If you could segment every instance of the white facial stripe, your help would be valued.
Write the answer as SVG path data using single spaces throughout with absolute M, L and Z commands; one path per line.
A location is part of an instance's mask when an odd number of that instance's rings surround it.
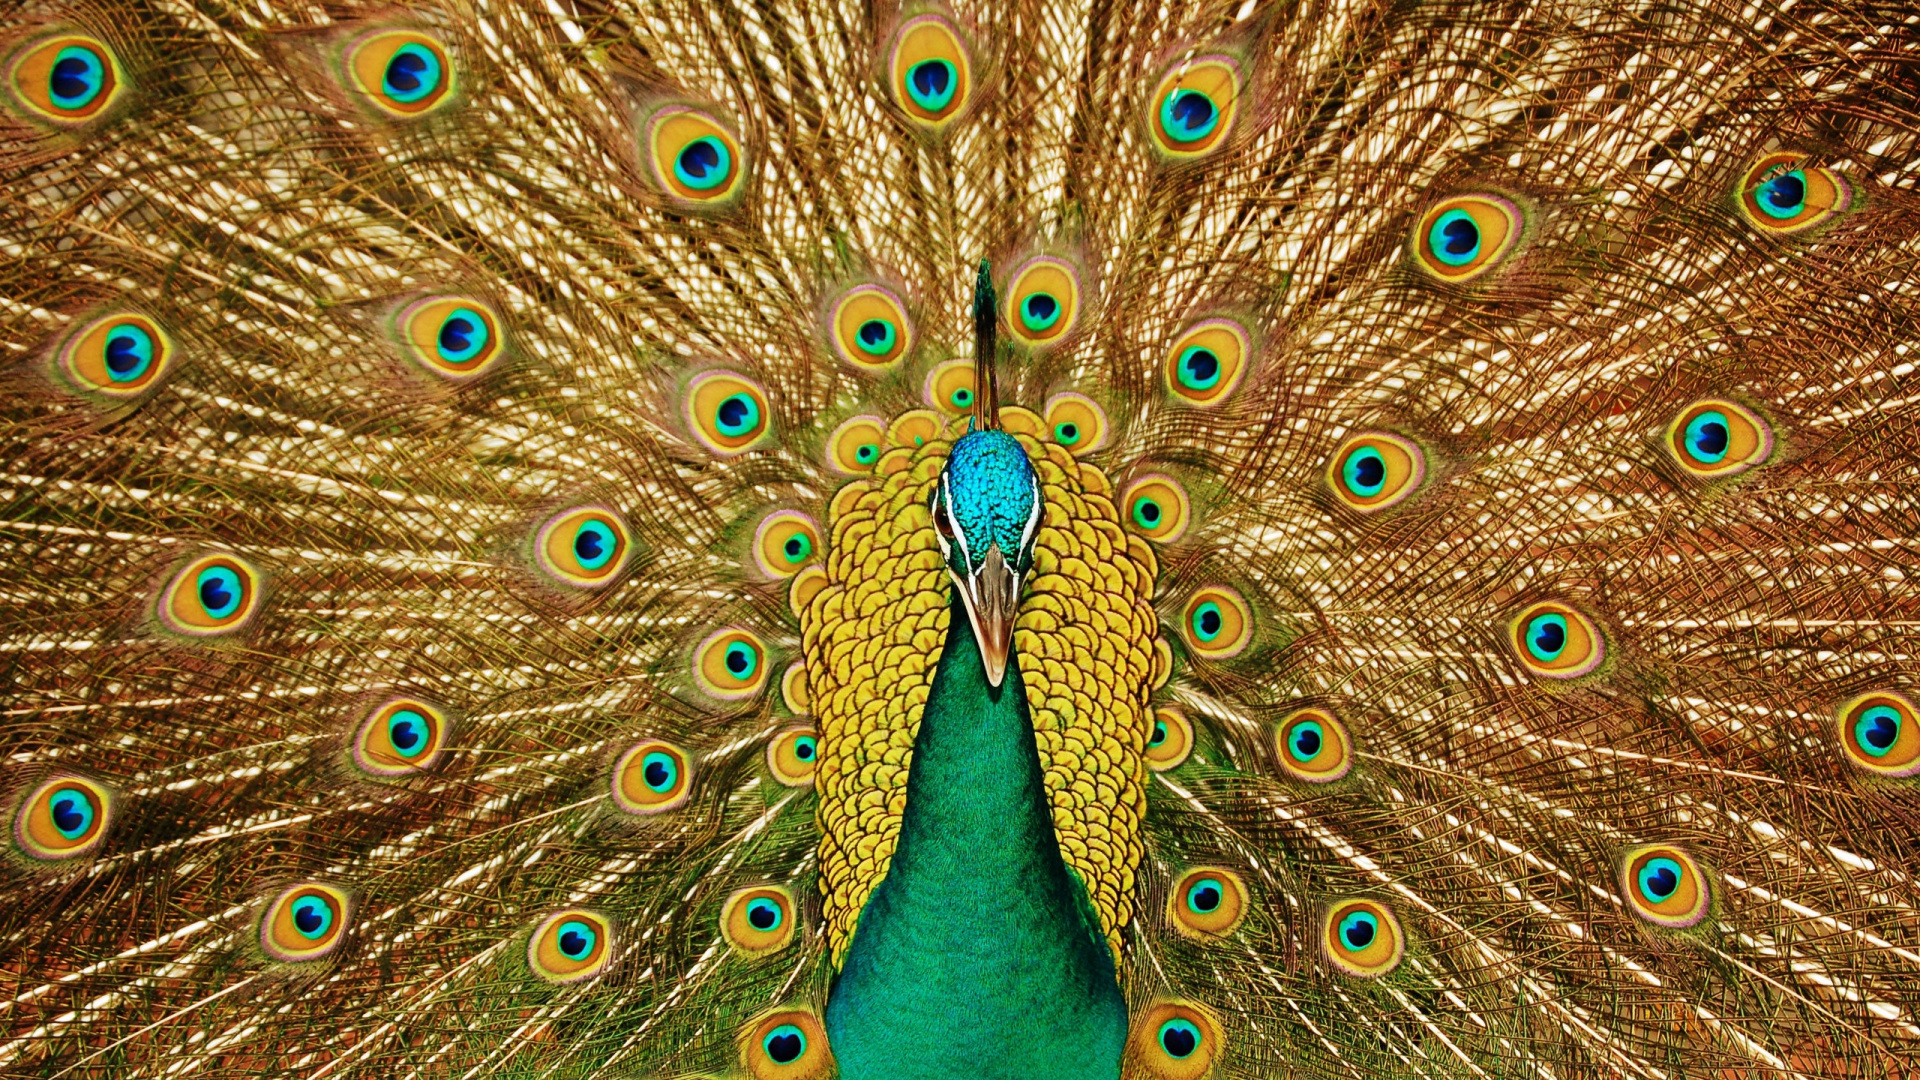
M 1042 513 L 1043 505 L 1039 487 L 1036 482 L 1033 491 L 1033 507 L 1023 533 L 1019 551 L 1014 554 L 1016 560 L 1029 549 L 1037 530 Z
M 946 509 L 948 519 L 951 523 L 953 519 L 951 508 L 953 504 L 949 476 L 943 471 L 940 478 L 942 494 L 942 504 Z M 964 564 L 971 573 L 972 566 L 970 550 L 963 530 L 956 524 L 953 530 L 954 536 L 961 548 Z M 946 554 L 943 542 L 943 555 Z

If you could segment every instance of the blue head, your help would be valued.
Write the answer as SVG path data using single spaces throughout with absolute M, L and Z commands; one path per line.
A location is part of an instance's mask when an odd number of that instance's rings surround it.
M 1038 481 L 1024 449 L 1016 438 L 1001 430 L 973 430 L 953 445 L 929 505 L 944 558 L 978 641 L 989 682 L 996 687 L 1002 682 L 1011 643 L 1011 632 L 1022 579 L 1030 569 L 1043 507 Z

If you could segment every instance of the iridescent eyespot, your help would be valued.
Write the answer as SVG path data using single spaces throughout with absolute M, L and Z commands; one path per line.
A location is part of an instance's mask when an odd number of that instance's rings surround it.
M 829 341 L 835 353 L 844 361 L 862 370 L 880 370 L 892 366 L 911 351 L 914 341 L 914 330 L 901 299 L 891 291 L 877 284 L 868 284 L 852 289 L 833 304 L 828 330 Z
M 612 778 L 612 795 L 616 805 L 629 814 L 648 815 L 670 811 L 684 804 L 690 795 L 692 774 L 688 759 L 680 749 L 663 742 L 649 739 L 627 750 L 616 763 Z
M 749 450 L 766 435 L 770 427 L 770 415 L 767 395 L 757 384 L 729 371 L 710 371 L 698 375 L 690 382 L 686 395 L 689 422 L 699 442 L 718 455 L 729 456 Z
M 1175 542 L 1183 535 L 1188 525 L 1191 511 L 1187 496 L 1180 484 L 1169 477 L 1157 474 L 1148 474 L 1135 479 L 1124 491 L 1121 500 L 1121 510 L 1124 525 L 1148 539 L 1163 543 Z
M 1420 219 L 1409 242 L 1414 263 L 1436 279 L 1455 284 L 1471 281 L 1496 268 L 1517 246 L 1527 225 L 1521 206 L 1506 197 L 1487 194 L 1469 194 L 1445 199 L 1428 210 Z
M 504 353 L 500 317 L 491 306 L 469 296 L 440 296 L 420 299 L 401 309 L 396 321 L 405 357 L 423 372 L 456 385 L 471 383 L 492 369 Z
M 1644 921 L 1666 929 L 1686 929 L 1697 925 L 1707 916 L 1712 904 L 1712 886 L 1696 861 L 1685 851 L 1670 845 L 1644 845 L 1625 850 L 1619 861 L 1620 886 L 1627 899 L 1629 910 Z
M 782 677 L 780 690 L 783 703 L 790 712 L 797 716 L 805 716 L 810 714 L 810 697 L 804 662 L 795 661 L 788 666 Z
M 1223 1049 L 1222 1029 L 1211 1013 L 1195 1004 L 1181 1001 L 1161 1001 L 1144 1010 L 1133 1022 L 1127 1045 L 1125 1075 L 1143 1080 L 1197 1080 L 1210 1074 Z
M 756 529 L 752 548 L 755 566 L 766 578 L 787 579 L 821 555 L 818 524 L 811 516 L 796 510 L 776 510 L 763 518 Z
M 782 949 L 792 941 L 798 922 L 795 903 L 787 890 L 779 886 L 769 885 L 742 889 L 735 892 L 726 900 L 721 919 L 723 937 L 734 949 L 747 954 L 766 954 Z
M 1042 422 L 1045 433 L 1076 457 L 1092 453 L 1103 446 L 1107 438 L 1108 424 L 1104 411 L 1091 399 L 1078 393 L 1062 392 L 1048 397 Z
M 549 983 L 564 985 L 583 981 L 599 974 L 608 967 L 614 957 L 614 926 L 606 916 L 585 909 L 573 908 L 549 914 L 537 925 L 529 940 L 527 955 L 528 963 L 536 976 Z
M 1164 158 L 1177 162 L 1197 159 L 1223 146 L 1231 133 L 1241 92 L 1237 65 L 1228 57 L 1214 55 L 1185 60 L 1163 77 L 1149 101 L 1147 122 L 1153 148 Z
M 1211 660 L 1228 659 L 1241 653 L 1252 640 L 1254 624 L 1251 610 L 1239 593 L 1225 586 L 1209 586 L 1196 591 L 1183 607 L 1180 627 L 1185 644 L 1192 654 Z
M 739 700 L 755 696 L 764 686 L 768 678 L 766 648 L 755 635 L 743 629 L 731 628 L 716 632 L 705 639 L 695 650 L 693 668 L 695 678 L 707 693 L 722 700 Z
M 833 1074 L 834 1064 L 828 1049 L 826 1033 L 815 1014 L 803 1010 L 787 1009 L 765 1014 L 742 1029 L 739 1039 L 741 1059 L 748 1075 L 755 1080 L 825 1080 Z
M 1786 235 L 1807 233 L 1833 223 L 1842 213 L 1852 208 L 1857 191 L 1843 174 L 1826 168 L 1807 167 L 1801 154 L 1777 153 L 1764 156 L 1742 176 L 1735 202 L 1744 220 L 1763 233 Z
M 1597 671 L 1606 657 L 1606 641 L 1598 626 L 1587 616 L 1568 606 L 1554 601 L 1542 601 L 1526 607 L 1509 625 L 1509 637 L 1517 657 L 1528 672 L 1537 676 L 1561 680 L 1578 678 Z
M 1324 783 L 1341 779 L 1349 773 L 1353 762 L 1351 740 L 1343 724 L 1331 713 L 1323 709 L 1304 708 L 1290 714 L 1277 725 L 1275 736 L 1278 762 L 1285 773 L 1293 779 L 1310 783 Z
M 966 360 L 951 360 L 938 365 L 930 371 L 923 388 L 924 399 L 937 410 L 950 416 L 963 415 L 970 412 L 973 406 L 976 375 L 974 363 Z
M 584 589 L 602 588 L 617 581 L 631 554 L 632 538 L 624 518 L 611 508 L 599 505 L 588 505 L 568 509 L 552 516 L 537 531 L 533 543 L 536 566 L 557 584 Z
M 28 117 L 68 128 L 97 118 L 118 99 L 127 80 L 114 53 L 96 38 L 74 33 L 61 33 L 29 43 L 9 57 L 7 86 L 15 102 L 26 111 Z
M 232 634 L 244 629 L 260 609 L 262 575 L 251 564 L 229 553 L 206 554 L 188 563 L 168 580 L 157 596 L 155 612 L 161 628 L 184 637 L 202 639 Z
M 1169 771 L 1184 762 L 1192 749 L 1193 739 L 1191 723 L 1182 710 L 1174 706 L 1162 706 L 1154 711 L 1152 723 L 1144 751 L 1144 758 L 1149 768 L 1156 772 Z
M 32 789 L 18 807 L 14 819 L 13 837 L 16 850 L 22 855 L 37 862 L 52 862 L 76 859 L 95 852 L 106 836 L 115 808 L 114 796 L 106 787 L 79 776 L 64 774 L 42 782 Z
M 1425 482 L 1426 468 L 1424 454 L 1416 443 L 1400 436 L 1382 432 L 1369 432 L 1350 436 L 1341 442 L 1330 459 L 1325 480 L 1340 504 L 1359 514 L 1372 514 L 1399 504 L 1417 493 Z
M 908 118 L 924 129 L 938 130 L 964 111 L 971 91 L 972 69 L 968 52 L 954 28 L 939 16 L 925 15 L 906 21 L 894 35 L 888 66 L 888 89 L 893 100 Z
M 1401 962 L 1405 951 L 1405 935 L 1397 919 L 1386 905 L 1370 900 L 1352 899 L 1332 903 L 1322 916 L 1322 954 L 1336 970 L 1353 977 L 1370 978 L 1390 973 Z
M 1774 439 L 1769 425 L 1756 413 L 1733 401 L 1709 398 L 1695 402 L 1681 411 L 1668 426 L 1665 443 L 1669 453 L 1688 474 L 1704 479 L 1718 479 L 1737 475 L 1766 462 L 1773 455 Z
M 1871 775 L 1894 778 L 1920 777 L 1920 723 L 1914 702 L 1903 694 L 1882 690 L 1854 698 L 1842 706 L 1838 713 L 1839 742 L 1844 755 L 1854 766 Z
M 788 787 L 805 787 L 813 784 L 820 753 L 817 733 L 811 727 L 797 727 L 780 732 L 769 744 L 767 752 L 768 766 L 777 782 Z
M 1247 891 L 1241 879 L 1231 871 L 1216 867 L 1199 867 L 1188 870 L 1175 884 L 1169 902 L 1169 913 L 1175 929 L 1187 936 L 1202 940 L 1225 936 L 1235 931 L 1248 909 Z
M 1030 347 L 1046 346 L 1070 336 L 1076 327 L 1082 297 L 1079 273 L 1073 264 L 1062 258 L 1042 255 L 1030 258 L 1016 269 L 1008 280 L 1005 319 L 1015 338 Z
M 880 416 L 854 416 L 838 425 L 828 437 L 826 447 L 827 463 L 834 471 L 843 475 L 862 475 L 872 471 L 886 443 L 886 422 Z
M 158 385 L 172 363 L 175 349 L 172 338 L 156 322 L 142 315 L 124 312 L 95 319 L 66 337 L 54 352 L 55 371 L 62 382 L 76 392 L 109 405 L 118 405 L 137 399 Z
M 384 30 L 366 35 L 349 46 L 346 53 L 347 71 L 352 84 L 376 110 L 398 120 L 420 117 L 449 101 L 456 79 L 454 67 L 444 46 L 433 37 L 415 30 Z
M 373 708 L 359 724 L 351 745 L 351 758 L 358 771 L 377 779 L 393 779 L 430 771 L 439 765 L 444 758 L 449 725 L 446 714 L 436 706 L 414 698 L 401 697 L 386 701 Z
M 308 882 L 285 889 L 272 898 L 264 908 L 258 925 L 259 943 L 269 958 L 288 963 L 303 963 L 322 959 L 336 950 L 342 941 L 351 916 L 351 896 L 343 890 L 324 884 Z
M 946 426 L 938 414 L 924 409 L 913 409 L 895 417 L 888 428 L 888 443 L 895 446 L 920 447 L 932 440 L 940 438 Z
M 747 163 L 742 145 L 732 132 L 707 114 L 684 106 L 669 106 L 656 111 L 645 121 L 646 143 L 656 183 L 671 197 L 690 208 L 715 207 L 726 204 L 743 190 Z
M 1237 389 L 1251 352 L 1251 339 L 1246 329 L 1233 319 L 1215 318 L 1192 324 L 1177 338 L 1167 353 L 1163 375 L 1169 392 L 1178 400 L 1194 406 L 1207 407 L 1223 401 Z

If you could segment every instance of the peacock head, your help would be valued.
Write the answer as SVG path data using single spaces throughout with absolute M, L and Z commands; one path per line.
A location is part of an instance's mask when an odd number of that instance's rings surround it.
M 1042 511 L 1042 498 L 1035 473 L 1020 442 L 1005 431 L 991 429 L 970 431 L 954 444 L 931 498 L 930 509 L 943 557 L 973 629 L 990 685 L 1001 686 L 1011 646 L 1011 633 L 1023 578 L 1030 569 Z

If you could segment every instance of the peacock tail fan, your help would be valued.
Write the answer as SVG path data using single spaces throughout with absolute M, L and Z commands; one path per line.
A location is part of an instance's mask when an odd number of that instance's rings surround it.
M 1920 23 L 1892 2 L 1090 2 L 493 0 L 432 5 L 28 0 L 0 12 L 0 544 L 2 1073 L 15 1076 L 1037 1078 L 1908 1076 L 1920 1061 L 1920 592 L 1920 383 Z

